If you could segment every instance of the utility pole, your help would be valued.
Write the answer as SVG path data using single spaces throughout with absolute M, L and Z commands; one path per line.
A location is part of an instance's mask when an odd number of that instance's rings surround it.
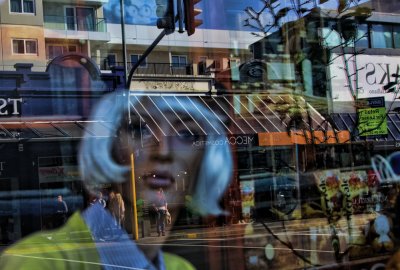
M 126 87 L 130 86 L 126 83 L 127 81 L 127 55 L 126 48 L 125 29 L 125 19 L 124 4 L 124 0 L 120 0 L 120 7 L 121 25 L 122 44 L 123 66 L 124 72 L 125 87 Z

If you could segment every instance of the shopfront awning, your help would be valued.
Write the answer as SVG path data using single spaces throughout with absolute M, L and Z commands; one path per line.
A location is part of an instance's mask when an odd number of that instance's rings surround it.
M 102 137 L 107 136 L 107 123 L 100 121 L 93 122 L 97 128 L 93 129 L 89 129 L 88 121 L 26 121 L 22 122 L 14 121 L 15 122 L 8 121 L 6 122 L 0 122 L 0 142 L 43 141 L 77 140 L 81 139 L 83 136 L 96 137 Z M 89 126 L 93 128 L 93 125 Z
M 400 118 L 399 114 L 395 113 L 388 113 L 386 120 L 387 120 L 388 134 L 379 136 L 358 136 L 357 125 L 356 127 L 357 119 L 357 113 L 336 113 L 331 115 L 333 121 L 338 129 L 349 130 L 350 134 L 354 134 L 353 141 L 358 142 L 372 142 L 376 145 L 396 146 L 396 142 L 400 141 Z
M 172 94 L 136 94 L 130 93 L 130 115 L 136 115 L 146 124 L 149 131 L 156 140 L 160 140 L 160 136 L 181 136 L 182 134 L 203 135 L 218 134 L 232 136 L 250 135 L 257 137 L 259 146 L 272 146 L 302 144 L 346 143 L 350 141 L 348 129 L 345 123 L 335 130 L 331 125 L 319 112 L 301 97 L 290 95 L 244 94 L 217 96 L 182 95 Z M 71 140 L 80 140 L 83 136 L 96 137 L 104 137 L 108 135 L 109 124 L 99 119 L 93 121 L 30 121 L 26 119 L 22 121 L 0 121 L 0 142 Z M 180 126 L 179 130 L 175 127 L 179 121 Z M 89 122 L 95 125 L 88 125 Z M 192 122 L 189 126 L 188 121 Z
M 227 135 L 239 135 L 258 134 L 258 145 L 263 146 L 320 143 L 340 143 L 349 142 L 349 132 L 334 130 L 328 121 L 314 108 L 301 97 L 290 95 L 244 94 L 217 96 L 195 96 L 167 94 L 163 95 L 157 94 L 153 95 L 131 94 L 130 98 L 131 114 L 135 114 L 144 121 L 155 138 L 159 140 L 159 134 L 166 136 L 180 136 L 182 131 L 175 130 L 172 119 L 180 121 L 186 132 L 193 133 L 200 131 L 201 135 L 208 135 L 208 133 L 220 132 L 213 122 L 208 119 L 204 110 L 215 116 L 213 120 L 224 126 Z M 185 119 L 189 119 L 196 123 L 195 131 L 185 124 Z M 168 130 L 164 130 L 162 122 L 169 123 Z

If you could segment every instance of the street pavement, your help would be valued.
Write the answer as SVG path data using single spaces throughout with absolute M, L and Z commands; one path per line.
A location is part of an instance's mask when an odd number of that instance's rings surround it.
M 316 269 L 342 269 L 343 263 L 352 264 L 356 262 L 348 257 L 349 242 L 356 243 L 363 238 L 363 228 L 373 216 L 358 216 L 350 220 L 342 219 L 331 225 L 323 218 L 317 218 L 304 220 L 279 221 L 263 223 L 258 222 L 252 223 L 242 223 L 215 227 L 187 226 L 177 226 L 165 236 L 158 237 L 153 227 L 149 236 L 139 238 L 137 242 L 139 246 L 154 245 L 162 245 L 164 250 L 183 256 L 193 263 L 199 269 L 302 269 L 309 267 Z M 367 249 L 360 245 L 360 256 L 357 260 L 366 261 L 370 260 L 373 265 L 375 261 L 385 261 L 390 254 L 378 252 L 372 256 L 368 256 Z M 110 245 L 113 241 L 104 241 L 99 245 Z M 339 253 L 341 257 L 339 261 L 336 257 Z

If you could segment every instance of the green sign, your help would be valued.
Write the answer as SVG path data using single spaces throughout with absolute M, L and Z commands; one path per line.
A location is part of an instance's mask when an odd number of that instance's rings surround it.
M 359 136 L 388 135 L 388 130 L 386 116 L 386 111 L 385 107 L 378 107 L 376 108 L 364 108 L 358 110 L 358 126 Z

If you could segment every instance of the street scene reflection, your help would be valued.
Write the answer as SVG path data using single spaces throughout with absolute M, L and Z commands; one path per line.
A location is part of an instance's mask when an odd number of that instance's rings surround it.
M 82 0 L 0 0 L 0 269 L 359 269 L 400 269 L 400 83 L 400 2 L 396 0 L 145 0 L 104 1 Z

